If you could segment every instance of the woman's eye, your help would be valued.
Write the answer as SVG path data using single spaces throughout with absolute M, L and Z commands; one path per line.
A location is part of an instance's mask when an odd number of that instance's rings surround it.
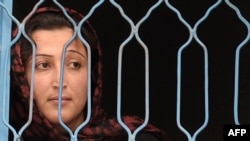
M 74 69 L 79 69 L 81 66 L 81 64 L 77 62 L 73 62 L 69 63 L 68 67 Z
M 50 67 L 49 64 L 50 63 L 45 62 L 44 63 L 40 63 L 36 65 L 36 69 L 48 69 Z

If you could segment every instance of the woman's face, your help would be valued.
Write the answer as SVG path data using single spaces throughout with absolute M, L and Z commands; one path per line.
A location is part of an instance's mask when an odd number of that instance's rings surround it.
M 66 42 L 71 38 L 73 34 L 73 30 L 70 28 L 65 27 L 65 28 L 50 30 L 37 30 L 32 33 L 31 37 L 35 42 L 37 47 L 36 56 L 34 82 L 34 98 L 41 114 L 54 124 L 58 124 L 58 113 L 59 85 L 61 61 L 62 54 L 63 48 Z M 87 54 L 84 46 L 79 39 L 75 39 L 68 47 L 66 52 L 66 56 L 64 66 L 64 77 L 62 97 L 62 109 L 61 113 L 63 121 L 67 125 L 73 130 L 83 121 L 83 110 L 86 104 L 87 98 Z M 31 81 L 31 70 L 32 58 L 28 60 L 26 67 L 26 75 L 30 84 Z

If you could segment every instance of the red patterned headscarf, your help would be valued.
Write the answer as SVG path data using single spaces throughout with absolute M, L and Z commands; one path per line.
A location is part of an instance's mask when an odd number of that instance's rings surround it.
M 80 141 L 85 140 L 92 141 L 103 140 L 107 141 L 118 140 L 124 138 L 126 138 L 127 134 L 123 128 L 119 124 L 115 118 L 109 118 L 101 107 L 100 108 L 102 89 L 102 74 L 101 51 L 99 42 L 95 31 L 88 21 L 82 26 L 82 34 L 89 44 L 91 48 L 92 58 L 92 90 L 92 110 L 90 122 L 79 132 L 78 137 Z M 24 125 L 28 118 L 29 100 L 29 86 L 25 75 L 24 68 L 26 60 L 30 57 L 32 50 L 28 41 L 21 37 L 21 39 L 13 46 L 11 54 L 12 58 L 11 71 L 11 117 L 10 122 L 18 130 Z M 29 140 L 63 141 L 69 141 L 70 139 L 68 135 L 60 134 L 47 119 L 39 114 L 39 110 L 34 103 L 33 112 L 33 119 L 31 125 L 23 132 L 23 140 Z M 38 9 L 34 15 L 28 20 L 24 28 L 29 36 L 34 30 L 41 29 L 51 29 L 68 26 L 72 28 L 71 23 L 61 25 L 53 23 L 56 20 L 48 20 L 44 23 L 48 25 L 40 25 L 39 20 L 45 20 L 42 18 L 53 17 L 64 17 L 65 21 L 67 21 L 62 12 L 59 8 L 51 7 L 44 7 Z M 137 127 L 143 123 L 143 120 L 134 116 L 124 116 L 123 120 L 130 129 L 133 132 Z M 81 14 L 71 9 L 65 8 L 68 14 L 78 23 L 83 17 Z M 149 124 L 144 130 L 145 132 L 149 132 L 160 138 L 161 134 L 160 130 Z M 16 34 L 14 30 L 14 36 Z

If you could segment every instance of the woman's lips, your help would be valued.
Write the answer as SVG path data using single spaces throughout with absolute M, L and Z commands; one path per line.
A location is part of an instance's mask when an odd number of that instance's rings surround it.
M 66 96 L 63 96 L 61 99 L 61 101 L 62 105 L 63 105 L 72 100 L 72 99 Z M 53 102 L 57 104 L 59 103 L 59 97 L 57 96 L 53 97 L 52 97 L 48 99 L 49 102 Z

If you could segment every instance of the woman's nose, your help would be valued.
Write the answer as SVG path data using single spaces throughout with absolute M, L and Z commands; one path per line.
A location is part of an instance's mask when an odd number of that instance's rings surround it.
M 59 89 L 60 87 L 60 81 L 59 80 L 57 81 L 53 81 L 52 86 L 54 89 Z M 64 89 L 67 87 L 66 82 L 65 84 L 65 80 L 63 84 L 62 82 L 63 87 L 62 85 L 63 90 Z
M 61 80 L 60 76 L 61 74 L 60 75 L 61 71 L 61 70 L 60 66 L 58 67 L 56 67 L 53 72 L 54 72 L 52 77 L 53 77 L 52 87 L 55 88 L 57 88 L 57 90 L 60 86 L 60 78 Z M 65 89 L 67 87 L 66 78 L 64 74 L 63 79 L 62 88 Z

